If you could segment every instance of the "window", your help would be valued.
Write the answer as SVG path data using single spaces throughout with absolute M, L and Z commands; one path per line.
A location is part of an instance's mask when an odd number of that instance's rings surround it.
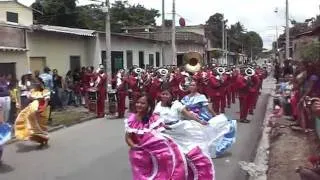
M 139 51 L 139 66 L 140 68 L 144 68 L 144 52 L 143 51 Z
M 154 54 L 149 54 L 149 65 L 153 67 L 154 65 Z
M 70 70 L 73 71 L 77 69 L 80 69 L 81 67 L 81 65 L 80 56 L 70 56 Z
M 160 65 L 160 53 L 158 52 L 156 52 L 156 67 L 159 67 Z
M 102 65 L 106 65 L 106 51 L 101 51 L 101 63 Z
M 127 68 L 129 68 L 133 67 L 133 55 L 131 50 L 127 50 L 126 52 L 127 62 Z
M 10 12 L 6 12 L 7 14 L 7 22 L 18 23 L 18 13 Z

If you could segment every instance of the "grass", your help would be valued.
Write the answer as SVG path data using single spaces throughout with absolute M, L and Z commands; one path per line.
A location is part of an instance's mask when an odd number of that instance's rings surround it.
M 53 112 L 52 115 L 52 125 L 50 126 L 66 125 L 70 125 L 74 123 L 78 122 L 83 118 L 91 116 L 89 115 L 91 114 L 87 112 L 71 111 L 60 111 L 58 112 Z

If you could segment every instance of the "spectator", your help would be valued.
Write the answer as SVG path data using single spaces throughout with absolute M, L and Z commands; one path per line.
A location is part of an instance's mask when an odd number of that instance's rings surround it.
M 53 96 L 53 99 L 51 99 L 54 105 L 54 108 L 62 109 L 63 105 L 62 106 L 63 89 L 63 79 L 58 73 L 57 69 L 55 69 L 54 68 L 52 77 L 53 87 L 53 91 L 55 92 Z
M 53 90 L 53 78 L 51 74 L 50 75 L 51 69 L 49 67 L 45 67 L 43 71 L 43 72 L 44 73 L 39 76 L 44 82 L 46 88 L 50 90 Z
M 8 86 L 8 82 L 5 77 L 4 75 L 0 75 L 0 107 L 2 110 L 3 116 L 3 120 L 4 122 L 8 122 L 10 113 L 10 107 L 11 103 L 10 98 L 10 94 Z

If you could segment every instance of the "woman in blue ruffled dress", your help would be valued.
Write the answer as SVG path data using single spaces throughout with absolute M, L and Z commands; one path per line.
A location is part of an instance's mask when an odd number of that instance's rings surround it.
M 206 132 L 210 157 L 214 158 L 218 157 L 224 154 L 234 143 L 236 139 L 236 120 L 229 120 L 226 116 L 222 114 L 215 117 L 215 112 L 208 106 L 209 104 L 208 100 L 205 95 L 198 93 L 197 89 L 197 85 L 195 81 L 192 81 L 189 86 L 189 90 L 190 94 L 189 94 L 182 99 L 181 102 L 187 109 L 189 111 L 193 113 L 199 117 L 203 121 L 208 122 L 208 127 L 207 125 L 204 129 L 205 134 Z

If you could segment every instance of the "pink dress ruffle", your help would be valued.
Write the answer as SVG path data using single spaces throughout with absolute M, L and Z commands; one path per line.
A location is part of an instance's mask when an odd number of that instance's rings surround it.
M 188 153 L 187 152 L 186 157 L 188 165 L 188 180 L 197 180 L 195 179 L 202 180 L 213 180 L 215 179 L 215 175 L 214 166 L 212 160 L 206 155 L 205 155 L 199 147 L 197 147 L 193 149 Z
M 125 122 L 126 133 L 132 133 L 135 135 L 137 143 L 139 147 L 129 150 L 129 159 L 131 164 L 133 176 L 133 180 L 162 179 L 182 179 L 180 180 L 186 179 L 187 175 L 187 167 L 186 162 L 184 156 L 181 152 L 176 144 L 172 140 L 161 135 L 156 131 L 161 131 L 163 128 L 163 124 L 161 120 L 155 115 L 151 116 L 148 123 L 144 124 L 140 121 L 136 120 L 133 113 Z

